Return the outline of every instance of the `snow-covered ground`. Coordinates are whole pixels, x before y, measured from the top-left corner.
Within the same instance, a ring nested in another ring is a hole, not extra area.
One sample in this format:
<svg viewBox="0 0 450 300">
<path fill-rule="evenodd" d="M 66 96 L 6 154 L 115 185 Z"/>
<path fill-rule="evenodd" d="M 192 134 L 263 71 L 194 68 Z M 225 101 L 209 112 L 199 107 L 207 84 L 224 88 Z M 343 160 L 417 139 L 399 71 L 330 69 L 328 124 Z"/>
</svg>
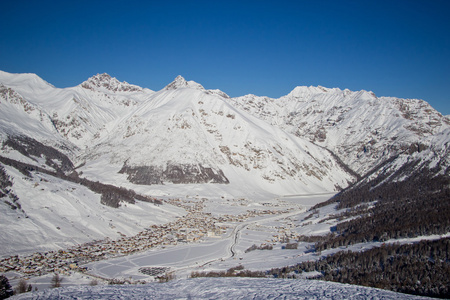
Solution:
<svg viewBox="0 0 450 300">
<path fill-rule="evenodd" d="M 64 249 L 71 246 L 109 237 L 115 239 L 123 235 L 131 236 L 154 224 L 162 224 L 170 222 L 187 213 L 182 209 L 168 204 L 157 206 L 151 203 L 138 201 L 134 204 L 125 203 L 119 208 L 108 207 L 100 203 L 100 195 L 93 192 L 84 186 L 66 181 L 41 173 L 35 174 L 33 178 L 25 177 L 15 169 L 8 166 L 7 171 L 14 179 L 14 189 L 25 213 L 17 213 L 5 205 L 0 205 L 0 226 L 7 229 L 0 234 L 0 258 L 18 254 L 27 255 L 35 252 Z"/>
<path fill-rule="evenodd" d="M 327 282 L 308 280 L 271 279 L 249 278 L 198 278 L 194 279 L 184 279 L 171 281 L 167 283 L 153 283 L 142 285 L 119 285 L 60 288 L 23 294 L 13 297 L 13 299 L 427 299 L 423 297 L 402 294 L 378 289 L 359 286 Z"/>
<path fill-rule="evenodd" d="M 131 278 L 135 280 L 153 280 L 149 277 L 139 272 L 139 267 L 168 267 L 179 277 L 188 277 L 192 271 L 217 270 L 224 270 L 242 264 L 249 269 L 265 270 L 299 262 L 298 257 L 308 251 L 309 244 L 303 243 L 301 247 L 294 252 L 290 250 L 282 250 L 282 243 L 276 241 L 274 237 L 280 228 L 286 228 L 286 219 L 292 217 L 302 218 L 307 208 L 301 204 L 309 205 L 318 201 L 324 201 L 324 196 L 311 196 L 306 198 L 292 197 L 290 202 L 274 209 L 285 209 L 290 206 L 291 211 L 280 214 L 254 217 L 242 222 L 230 222 L 226 224 L 229 228 L 226 233 L 218 237 L 207 238 L 200 242 L 175 245 L 177 246 L 160 247 L 136 254 L 87 264 L 89 274 L 107 278 Z M 240 207 L 234 207 L 236 214 L 249 209 L 267 209 L 262 204 L 242 199 L 231 203 L 245 203 Z M 217 205 L 217 201 L 207 201 L 206 209 L 218 214 L 229 213 L 230 209 Z M 274 244 L 274 250 L 266 251 L 256 251 L 245 253 L 246 249 L 255 244 L 259 246 L 264 243 Z M 325 231 L 326 223 L 319 231 Z"/>
<path fill-rule="evenodd" d="M 193 271 L 224 271 L 234 267 L 241 266 L 248 270 L 257 270 L 262 271 L 297 264 L 301 262 L 317 260 L 324 256 L 332 254 L 341 250 L 363 251 L 373 247 L 380 247 L 381 243 L 365 243 L 352 245 L 348 247 L 332 249 L 324 251 L 319 255 L 313 251 L 313 243 L 299 242 L 297 249 L 284 249 L 286 244 L 282 237 L 290 237 L 297 234 L 320 235 L 329 233 L 331 227 L 335 226 L 336 220 L 328 220 L 330 214 L 335 214 L 334 205 L 328 205 L 314 212 L 306 211 L 310 206 L 328 199 L 328 195 L 306 196 L 297 195 L 289 197 L 281 197 L 272 201 L 256 202 L 246 198 L 230 200 L 219 198 L 206 199 L 199 196 L 185 197 L 190 201 L 200 201 L 204 202 L 205 211 L 217 216 L 227 214 L 238 215 L 248 210 L 259 209 L 283 210 L 280 214 L 261 215 L 249 218 L 239 222 L 232 221 L 221 224 L 228 228 L 222 235 L 214 237 L 206 237 L 197 242 L 182 242 L 175 245 L 162 245 L 140 252 L 88 263 L 81 266 L 87 268 L 87 273 L 72 272 L 64 275 L 63 286 L 73 288 L 68 295 L 74 295 L 78 291 L 83 295 L 83 289 L 92 290 L 87 287 L 92 280 L 98 280 L 99 284 L 104 285 L 111 279 L 118 279 L 127 280 L 133 283 L 155 281 L 155 277 L 142 273 L 140 268 L 165 268 L 178 279 L 188 279 Z M 49 289 L 53 273 L 38 277 L 30 277 L 27 282 L 40 290 Z M 22 275 L 17 273 L 6 272 L 12 286 L 16 286 Z M 273 250 L 261 250 L 245 251 L 253 245 L 259 246 L 267 244 L 272 245 Z M 419 238 L 400 240 L 404 243 L 416 242 L 421 239 L 437 239 L 441 236 L 432 236 Z M 110 293 L 112 288 L 104 287 L 98 289 L 97 293 Z M 142 290 L 142 286 L 137 286 L 137 295 L 147 297 Z M 124 287 L 124 293 L 132 293 L 129 287 Z M 264 293 L 257 296 L 264 298 Z M 44 296 L 53 297 L 51 293 Z M 213 297 L 224 297 L 219 294 Z M 245 298 L 246 294 L 237 297 Z M 300 286 L 305 283 L 297 282 Z M 200 295 L 191 295 L 196 298 Z"/>
</svg>

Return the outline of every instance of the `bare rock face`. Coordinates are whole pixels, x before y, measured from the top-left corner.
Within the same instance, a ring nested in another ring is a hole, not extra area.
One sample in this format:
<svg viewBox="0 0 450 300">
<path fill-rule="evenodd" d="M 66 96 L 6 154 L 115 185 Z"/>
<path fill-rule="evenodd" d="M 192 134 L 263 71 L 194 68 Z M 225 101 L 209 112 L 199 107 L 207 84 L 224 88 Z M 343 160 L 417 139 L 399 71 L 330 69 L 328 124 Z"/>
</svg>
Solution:
<svg viewBox="0 0 450 300">
<path fill-rule="evenodd" d="M 102 74 L 98 74 L 90 78 L 86 81 L 80 85 L 84 88 L 93 90 L 101 88 L 114 92 L 133 92 L 142 91 L 142 88 L 138 86 L 130 84 L 126 82 L 120 82 L 114 77 L 112 77 L 108 74 L 104 73 Z"/>
<path fill-rule="evenodd" d="M 199 164 L 181 164 L 175 165 L 168 162 L 165 167 L 153 166 L 128 166 L 125 164 L 119 172 L 120 173 L 128 174 L 128 180 L 133 183 L 145 185 L 160 184 L 167 182 L 178 184 L 203 183 L 215 183 L 228 184 L 229 180 L 225 176 L 222 170 L 203 166 Z"/>
</svg>

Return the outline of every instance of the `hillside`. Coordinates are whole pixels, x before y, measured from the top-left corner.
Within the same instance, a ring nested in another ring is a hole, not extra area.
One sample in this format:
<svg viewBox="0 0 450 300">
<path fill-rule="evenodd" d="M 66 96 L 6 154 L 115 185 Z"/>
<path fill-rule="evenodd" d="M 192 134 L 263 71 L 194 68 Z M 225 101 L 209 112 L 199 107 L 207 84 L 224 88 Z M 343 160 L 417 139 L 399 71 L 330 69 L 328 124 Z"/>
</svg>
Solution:
<svg viewBox="0 0 450 300">
<path fill-rule="evenodd" d="M 186 299 L 203 299 L 207 298 L 222 299 L 271 299 L 281 297 L 285 299 L 316 299 L 328 297 L 347 299 L 426 299 L 421 297 L 401 294 L 363 287 L 339 284 L 332 284 L 320 282 L 266 279 L 252 279 L 240 278 L 228 279 L 222 278 L 216 279 L 202 279 L 178 280 L 163 284 L 152 284 L 133 286 L 109 286 L 55 289 L 36 293 L 19 295 L 13 299 L 34 299 L 38 298 L 53 299 L 69 298 L 86 299 L 103 299 L 111 297 L 115 299 Z"/>
</svg>

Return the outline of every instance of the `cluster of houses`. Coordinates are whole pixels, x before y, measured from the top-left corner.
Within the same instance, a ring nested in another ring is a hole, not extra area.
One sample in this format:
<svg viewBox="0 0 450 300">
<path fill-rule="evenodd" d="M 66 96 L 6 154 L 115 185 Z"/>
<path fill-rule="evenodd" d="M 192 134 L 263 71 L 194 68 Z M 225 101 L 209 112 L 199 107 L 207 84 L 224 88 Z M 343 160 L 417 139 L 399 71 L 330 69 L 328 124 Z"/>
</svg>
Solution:
<svg viewBox="0 0 450 300">
<path fill-rule="evenodd" d="M 296 231 L 295 233 L 296 226 L 289 218 L 287 220 L 286 218 L 284 224 L 281 225 L 276 228 L 277 229 L 277 233 L 273 235 L 272 242 L 277 243 L 277 242 L 282 243 L 288 243 L 294 241 L 298 241 L 299 239 L 299 235 Z"/>
<path fill-rule="evenodd" d="M 49 273 L 69 274 L 74 271 L 85 271 L 84 263 L 135 253 L 159 246 L 172 245 L 197 241 L 205 237 L 221 237 L 226 231 L 230 223 L 240 222 L 261 215 L 286 213 L 290 210 L 253 210 L 237 215 L 226 215 L 214 216 L 203 211 L 205 199 L 195 201 L 176 199 L 166 201 L 172 204 L 184 208 L 188 213 L 184 216 L 177 219 L 176 221 L 160 225 L 154 225 L 131 237 L 124 236 L 115 240 L 108 238 L 74 246 L 64 250 L 50 251 L 42 253 L 38 252 L 28 256 L 20 257 L 16 255 L 0 260 L 0 274 L 12 270 L 20 272 L 28 276 L 37 276 Z"/>
</svg>

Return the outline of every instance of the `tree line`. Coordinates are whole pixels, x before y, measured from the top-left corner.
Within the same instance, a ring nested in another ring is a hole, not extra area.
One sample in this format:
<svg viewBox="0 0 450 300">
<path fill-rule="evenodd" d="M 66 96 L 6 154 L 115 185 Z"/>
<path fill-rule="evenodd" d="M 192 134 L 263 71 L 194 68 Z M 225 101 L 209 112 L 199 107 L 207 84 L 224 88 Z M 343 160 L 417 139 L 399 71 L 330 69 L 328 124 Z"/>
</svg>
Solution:
<svg viewBox="0 0 450 300">
<path fill-rule="evenodd" d="M 439 160 L 434 168 L 429 168 L 425 163 L 418 159 L 406 163 L 393 172 L 385 166 L 399 156 L 395 156 L 385 161 L 368 173 L 363 180 L 344 190 L 331 199 L 312 208 L 310 217 L 321 207 L 331 204 L 336 203 L 336 209 L 346 209 L 341 214 L 329 217 L 335 219 L 339 222 L 333 229 L 334 233 L 316 241 L 316 249 L 320 251 L 331 248 L 369 241 L 385 241 L 390 239 L 407 238 L 436 234 L 444 234 L 450 231 L 450 170 L 445 163 L 445 159 Z M 376 172 L 378 176 L 371 176 Z"/>
<path fill-rule="evenodd" d="M 328 217 L 339 222 L 332 228 L 331 233 L 325 236 L 301 237 L 300 240 L 315 243 L 315 251 L 319 253 L 327 249 L 374 241 L 383 242 L 394 239 L 447 234 L 450 230 L 450 169 L 445 164 L 444 160 L 438 161 L 434 168 L 430 168 L 419 160 L 412 160 L 393 172 L 386 168 L 386 161 L 367 174 L 378 172 L 377 176 L 365 176 L 365 179 L 339 193 L 327 202 L 317 205 L 311 209 L 311 217 L 323 206 L 336 203 L 336 209 L 345 209 L 342 213 Z M 437 297 L 449 297 L 450 277 L 449 238 L 433 241 L 424 241 L 410 245 L 390 245 L 358 253 L 346 251 L 329 256 L 317 262 L 306 262 L 292 269 L 299 271 L 319 271 L 322 279 L 378 287 L 406 293 Z M 286 272 L 292 271 L 289 267 Z"/>
<path fill-rule="evenodd" d="M 268 272 L 275 277 L 287 277 L 291 274 L 316 271 L 321 274 L 318 278 L 330 281 L 374 287 L 410 294 L 443 298 L 450 298 L 450 238 L 431 241 L 426 240 L 411 244 L 401 244 L 397 243 L 374 248 L 363 252 L 341 251 L 335 254 L 327 256 L 317 261 L 304 262 L 293 266 L 273 269 Z"/>
</svg>

